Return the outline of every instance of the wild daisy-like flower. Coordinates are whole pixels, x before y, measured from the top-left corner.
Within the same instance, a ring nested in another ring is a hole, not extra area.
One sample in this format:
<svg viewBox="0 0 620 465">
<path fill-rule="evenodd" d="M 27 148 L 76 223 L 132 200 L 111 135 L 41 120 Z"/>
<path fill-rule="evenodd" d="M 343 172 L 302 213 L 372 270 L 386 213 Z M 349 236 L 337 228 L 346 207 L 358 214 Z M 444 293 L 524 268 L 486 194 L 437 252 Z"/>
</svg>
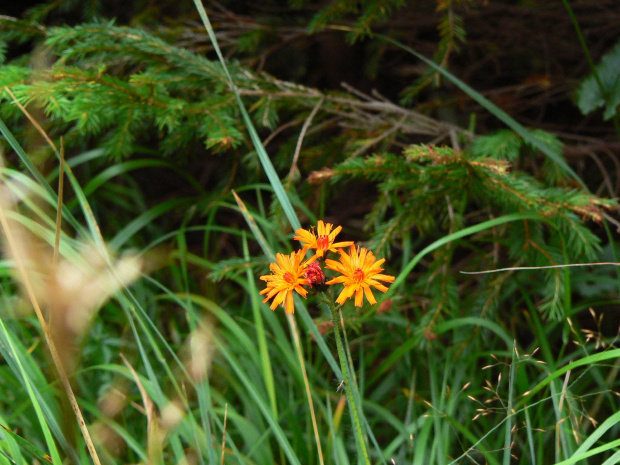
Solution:
<svg viewBox="0 0 620 465">
<path fill-rule="evenodd" d="M 274 299 L 270 307 L 274 311 L 278 304 L 285 308 L 286 313 L 294 313 L 293 291 L 295 291 L 305 298 L 307 294 L 307 290 L 301 286 L 311 284 L 309 280 L 305 275 L 307 266 L 314 261 L 315 257 L 310 258 L 309 260 L 303 261 L 307 250 L 303 249 L 288 255 L 277 253 L 276 258 L 276 263 L 269 264 L 272 274 L 262 276 L 259 278 L 267 282 L 267 287 L 259 293 L 267 295 L 263 302 L 266 302 L 273 297 Z"/>
<path fill-rule="evenodd" d="M 383 269 L 379 266 L 384 263 L 385 259 L 377 260 L 374 254 L 370 251 L 364 248 L 356 249 L 354 245 L 351 245 L 349 254 L 342 249 L 338 250 L 340 257 L 340 261 L 330 260 L 326 260 L 326 267 L 340 273 L 341 275 L 325 283 L 329 285 L 340 283 L 344 284 L 344 288 L 336 300 L 337 303 L 342 304 L 355 294 L 355 305 L 361 307 L 363 303 L 364 294 L 371 304 L 375 304 L 376 300 L 373 294 L 371 286 L 382 292 L 386 292 L 389 289 L 378 281 L 382 281 L 391 283 L 395 281 L 395 276 L 380 274 Z"/>
<path fill-rule="evenodd" d="M 352 241 L 337 242 L 336 244 L 335 239 L 342 229 L 343 227 L 339 226 L 332 230 L 334 224 L 326 223 L 319 219 L 316 235 L 313 228 L 311 231 L 305 230 L 301 228 L 297 230 L 294 239 L 299 240 L 302 244 L 304 250 L 313 249 L 317 250 L 316 251 L 315 257 L 324 257 L 325 252 L 329 251 L 336 252 L 338 248 L 353 245 Z"/>
</svg>

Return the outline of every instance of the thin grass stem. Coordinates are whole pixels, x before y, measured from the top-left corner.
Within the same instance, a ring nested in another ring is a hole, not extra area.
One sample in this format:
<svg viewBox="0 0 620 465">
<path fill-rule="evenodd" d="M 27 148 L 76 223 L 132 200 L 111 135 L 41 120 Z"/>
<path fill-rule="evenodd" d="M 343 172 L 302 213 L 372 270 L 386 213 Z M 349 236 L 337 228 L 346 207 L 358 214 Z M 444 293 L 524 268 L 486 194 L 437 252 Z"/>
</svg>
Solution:
<svg viewBox="0 0 620 465">
<path fill-rule="evenodd" d="M 64 166 L 65 164 L 64 147 L 63 139 L 61 138 L 60 148 L 59 155 L 60 153 L 58 188 L 58 197 L 56 221 L 55 241 L 53 255 L 53 263 L 57 264 L 59 255 L 62 220 L 62 209 L 64 194 Z"/>
<path fill-rule="evenodd" d="M 4 208 L 0 208 L 0 223 L 4 232 L 8 246 L 15 257 L 16 264 L 19 273 L 22 278 L 28 297 L 34 309 L 46 342 L 63 387 L 76 417 L 90 455 L 95 465 L 102 465 L 82 414 L 65 369 L 63 365 L 55 343 L 51 335 L 50 329 L 45 319 L 24 262 L 16 251 L 18 250 L 14 236 L 5 213 Z"/>
<path fill-rule="evenodd" d="M 316 419 L 315 409 L 312 398 L 312 392 L 308 377 L 300 341 L 299 332 L 294 318 L 292 314 L 287 314 L 287 318 L 289 323 L 300 365 L 304 381 L 304 384 L 308 401 L 315 439 L 319 461 L 320 465 L 324 465 L 324 462 L 318 425 Z"/>
</svg>

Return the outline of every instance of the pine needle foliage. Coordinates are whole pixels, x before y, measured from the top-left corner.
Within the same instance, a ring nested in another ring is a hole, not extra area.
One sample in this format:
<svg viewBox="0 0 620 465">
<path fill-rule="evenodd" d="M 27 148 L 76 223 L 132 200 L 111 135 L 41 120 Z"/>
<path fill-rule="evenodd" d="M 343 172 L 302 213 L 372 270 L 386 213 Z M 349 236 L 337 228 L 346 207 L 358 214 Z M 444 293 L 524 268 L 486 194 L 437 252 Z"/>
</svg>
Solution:
<svg viewBox="0 0 620 465">
<path fill-rule="evenodd" d="M 464 228 L 473 221 L 516 213 L 525 213 L 539 216 L 539 221 L 524 221 L 478 235 L 463 247 L 476 250 L 490 249 L 483 244 L 494 243 L 502 248 L 475 261 L 480 270 L 527 264 L 532 267 L 594 260 L 600 250 L 599 239 L 585 224 L 586 220 L 600 222 L 604 211 L 615 206 L 616 201 L 603 199 L 581 190 L 547 186 L 525 173 L 510 170 L 509 160 L 514 160 L 523 142 L 513 134 L 502 132 L 475 143 L 471 151 L 457 151 L 452 148 L 423 145 L 408 146 L 401 155 L 390 153 L 376 154 L 364 159 L 350 158 L 323 175 L 321 180 L 330 179 L 334 183 L 342 183 L 345 178 L 362 178 L 377 183 L 377 201 L 368 216 L 368 224 L 373 226 L 374 232 L 369 239 L 369 247 L 389 255 L 391 247 L 409 237 L 411 230 L 416 231 L 422 237 L 434 236 L 439 230 L 447 233 Z M 542 310 L 553 318 L 559 318 L 562 314 L 558 296 L 562 294 L 562 271 L 552 270 L 546 273 L 548 284 L 545 288 L 545 294 L 554 296 L 542 305 Z M 437 255 L 428 275 L 434 275 L 433 267 L 454 266 L 451 255 L 442 259 Z M 457 302 L 456 293 L 448 291 L 443 282 L 434 292 Z M 497 148 L 493 157 L 487 156 L 492 147 Z M 509 300 L 508 293 L 502 297 Z"/>
<path fill-rule="evenodd" d="M 437 44 L 436 52 L 433 57 L 434 61 L 444 67 L 446 67 L 453 52 L 459 53 L 460 45 L 466 41 L 466 30 L 464 26 L 462 17 L 457 7 L 471 3 L 471 0 L 437 0 L 437 11 L 439 15 L 437 29 L 440 39 Z M 438 73 L 431 69 L 427 69 L 414 83 L 403 90 L 401 101 L 405 104 L 411 103 L 413 100 L 423 89 L 432 84 L 437 85 L 440 81 L 440 77 Z"/>
<path fill-rule="evenodd" d="M 21 59 L 5 64 L 0 75 L 0 85 L 8 87 L 19 103 L 41 109 L 48 118 L 48 130 L 53 137 L 63 135 L 66 148 L 84 149 L 97 140 L 109 157 L 117 161 L 125 159 L 155 144 L 162 157 L 191 158 L 205 154 L 219 154 L 239 148 L 246 138 L 239 125 L 240 115 L 224 72 L 219 63 L 203 55 L 172 44 L 143 28 L 119 26 L 112 21 L 95 21 L 74 26 L 47 27 L 42 24 L 0 17 L 0 31 L 8 42 L 17 37 L 28 37 L 40 43 L 47 65 L 36 68 Z M 232 60 L 228 66 L 236 86 L 241 89 L 255 123 L 261 129 L 275 129 L 283 114 L 302 123 L 320 101 L 320 111 L 314 119 L 314 125 L 343 123 L 344 135 L 313 140 L 315 153 L 330 153 L 362 149 L 375 143 L 373 137 L 361 138 L 373 131 L 388 131 L 391 125 L 400 124 L 407 133 L 435 134 L 445 130 L 442 125 L 415 111 L 411 111 L 411 121 L 403 125 L 402 109 L 392 105 L 377 106 L 366 98 L 342 92 L 323 92 L 290 82 L 281 81 L 263 73 L 256 73 Z M 0 115 L 10 121 L 24 120 L 23 115 L 8 93 L 2 91 Z M 290 153 L 295 150 L 296 138 L 283 141 L 274 161 L 276 165 L 287 166 L 291 161 Z M 247 156 L 247 150 L 241 149 L 240 157 Z"/>
<path fill-rule="evenodd" d="M 228 90 L 221 67 L 205 58 L 170 45 L 141 29 L 116 26 L 112 23 L 97 22 L 73 27 L 58 27 L 47 30 L 46 45 L 58 54 L 58 60 L 33 83 L 31 74 L 24 69 L 12 68 L 3 77 L 1 85 L 11 87 L 19 102 L 41 107 L 52 122 L 72 123 L 72 136 L 66 141 L 71 145 L 74 139 L 89 136 L 103 136 L 103 147 L 110 156 L 120 160 L 135 152 L 137 145 L 155 134 L 161 139 L 161 149 L 164 155 L 177 154 L 199 140 L 213 150 L 239 145 L 242 136 L 235 123 L 235 108 L 233 99 L 223 94 Z M 5 105 L 9 117 L 16 117 L 20 111 L 16 106 Z"/>
<path fill-rule="evenodd" d="M 53 138 L 62 135 L 67 149 L 83 150 L 98 143 L 108 156 L 116 161 L 124 160 L 155 145 L 160 156 L 181 159 L 193 158 L 208 154 L 235 153 L 243 163 L 255 163 L 245 146 L 248 141 L 239 124 L 241 118 L 223 69 L 211 56 L 173 44 L 145 28 L 116 25 L 114 20 L 96 20 L 72 26 L 50 27 L 36 21 L 0 17 L 0 35 L 7 44 L 31 40 L 41 51 L 42 60 L 36 63 L 33 56 L 25 55 L 4 65 L 0 77 L 0 86 L 9 88 L 20 104 L 41 109 L 48 118 L 46 129 Z M 283 116 L 301 125 L 317 105 L 321 108 L 312 121 L 315 126 L 342 127 L 341 133 L 329 138 L 307 136 L 305 144 L 310 169 L 324 164 L 331 154 L 352 151 L 363 153 L 379 142 L 389 142 L 398 136 L 394 126 L 407 134 L 440 134 L 451 128 L 414 110 L 407 111 L 393 104 L 375 101 L 367 96 L 348 92 L 324 92 L 255 72 L 231 59 L 228 66 L 236 86 L 240 89 L 258 129 L 275 130 Z M 368 2 L 362 6 L 368 15 L 362 30 L 401 8 L 402 3 Z M 274 165 L 289 166 L 298 138 L 282 139 L 274 156 Z M 21 111 L 8 93 L 2 91 L 0 115 L 9 121 L 25 120 Z M 332 18 L 329 7 L 317 13 L 316 19 L 325 14 L 327 19 Z M 18 126 L 12 126 L 18 137 L 25 134 Z M 160 35 L 178 39 L 173 33 Z M 324 153 L 328 156 L 317 157 L 312 154 Z M 257 28 L 256 34 L 269 33 Z"/>
<path fill-rule="evenodd" d="M 331 24 L 336 23 L 345 18 L 349 19 L 354 18 L 353 30 L 349 34 L 349 39 L 353 41 L 362 38 L 371 34 L 373 26 L 379 26 L 389 18 L 392 14 L 405 6 L 406 0 L 366 0 L 361 2 L 348 0 L 337 0 L 330 3 L 316 14 L 309 25 L 309 30 L 314 31 L 319 30 Z"/>
</svg>

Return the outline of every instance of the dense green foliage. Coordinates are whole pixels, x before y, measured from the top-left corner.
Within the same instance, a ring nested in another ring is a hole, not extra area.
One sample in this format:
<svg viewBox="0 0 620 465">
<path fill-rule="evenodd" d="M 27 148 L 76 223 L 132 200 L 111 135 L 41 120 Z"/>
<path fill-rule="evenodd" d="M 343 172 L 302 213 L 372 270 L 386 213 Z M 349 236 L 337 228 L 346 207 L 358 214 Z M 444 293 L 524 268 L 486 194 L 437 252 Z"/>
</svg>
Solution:
<svg viewBox="0 0 620 465">
<path fill-rule="evenodd" d="M 450 464 L 620 464 L 617 332 L 618 276 L 612 267 L 558 267 L 567 264 L 617 261 L 615 219 L 618 191 L 618 49 L 615 38 L 598 41 L 594 58 L 577 19 L 602 30 L 600 8 L 612 11 L 613 1 L 585 2 L 575 10 L 546 2 L 524 2 L 335 0 L 321 4 L 305 1 L 211 4 L 202 18 L 200 4 L 164 2 L 146 9 L 142 2 L 72 1 L 46 2 L 16 17 L 0 15 L 0 148 L 6 160 L 1 170 L 0 217 L 5 256 L 1 264 L 0 383 L 0 464 L 56 463 L 321 464 L 375 463 Z M 259 294 L 275 254 L 299 249 L 291 238 L 299 224 L 308 230 L 321 219 L 344 227 L 338 240 L 355 240 L 387 260 L 383 267 L 397 278 L 375 306 L 343 305 L 345 358 L 336 347 L 332 308 L 315 295 L 297 301 L 294 316 L 272 311 Z M 543 22 L 564 16 L 551 54 L 531 60 L 531 46 L 499 41 L 506 30 L 517 36 L 532 17 Z M 498 66 L 494 81 L 485 55 Z M 516 22 L 503 29 L 497 17 Z M 465 274 L 503 268 L 497 273 Z"/>
</svg>

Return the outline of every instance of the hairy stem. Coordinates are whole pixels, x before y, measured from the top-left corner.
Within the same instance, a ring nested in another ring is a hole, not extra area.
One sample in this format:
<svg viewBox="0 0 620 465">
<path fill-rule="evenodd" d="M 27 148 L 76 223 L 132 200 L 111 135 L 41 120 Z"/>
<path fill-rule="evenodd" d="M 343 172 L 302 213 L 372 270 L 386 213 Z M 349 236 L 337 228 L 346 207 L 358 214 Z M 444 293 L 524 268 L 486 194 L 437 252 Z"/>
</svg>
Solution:
<svg viewBox="0 0 620 465">
<path fill-rule="evenodd" d="M 328 304 L 332 320 L 334 333 L 336 340 L 338 354 L 341 367 L 346 395 L 354 425 L 354 429 L 358 445 L 364 458 L 364 463 L 370 465 L 370 461 L 356 403 L 355 397 L 353 392 L 352 383 L 353 377 L 349 375 L 349 364 L 347 360 L 340 332 L 341 305 L 336 305 L 330 292 L 323 300 Z"/>
</svg>

